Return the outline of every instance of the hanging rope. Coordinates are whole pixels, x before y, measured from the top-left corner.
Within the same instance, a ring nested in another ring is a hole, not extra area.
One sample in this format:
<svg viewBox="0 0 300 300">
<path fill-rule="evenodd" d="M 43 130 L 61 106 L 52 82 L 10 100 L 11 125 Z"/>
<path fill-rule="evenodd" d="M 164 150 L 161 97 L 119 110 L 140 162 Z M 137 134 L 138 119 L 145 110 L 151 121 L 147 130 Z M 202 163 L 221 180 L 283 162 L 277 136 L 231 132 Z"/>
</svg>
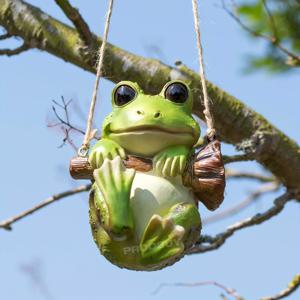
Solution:
<svg viewBox="0 0 300 300">
<path fill-rule="evenodd" d="M 199 67 L 200 65 L 199 73 L 203 92 L 203 96 L 204 110 L 203 112 L 206 120 L 207 128 L 207 136 L 210 141 L 214 140 L 216 133 L 216 131 L 214 127 L 214 123 L 210 107 L 210 101 L 208 95 L 205 76 L 204 61 L 203 54 L 203 50 L 201 42 L 201 36 L 199 20 L 198 5 L 198 0 L 192 0 L 193 10 L 194 20 L 194 24 L 197 41 L 197 45 L 199 60 Z"/>
<path fill-rule="evenodd" d="M 84 137 L 82 145 L 79 149 L 78 151 L 78 155 L 83 157 L 87 155 L 89 148 L 92 129 L 93 118 L 94 116 L 95 107 L 97 100 L 97 96 L 99 88 L 99 85 L 100 79 L 102 75 L 102 70 L 104 59 L 105 50 L 107 42 L 107 39 L 109 31 L 111 17 L 113 8 L 113 4 L 114 0 L 109 0 L 109 4 L 107 13 L 106 18 L 104 30 L 102 43 L 100 48 L 99 48 L 97 68 L 96 78 L 93 91 L 91 103 L 87 121 L 86 131 Z"/>
</svg>

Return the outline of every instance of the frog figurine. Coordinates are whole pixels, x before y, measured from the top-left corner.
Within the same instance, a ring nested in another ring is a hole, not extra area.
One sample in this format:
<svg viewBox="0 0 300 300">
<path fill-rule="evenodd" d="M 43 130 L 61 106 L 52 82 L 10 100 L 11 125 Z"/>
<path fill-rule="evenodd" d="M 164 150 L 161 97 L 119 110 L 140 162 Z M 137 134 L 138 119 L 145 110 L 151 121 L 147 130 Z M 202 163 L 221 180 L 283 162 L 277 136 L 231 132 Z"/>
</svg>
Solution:
<svg viewBox="0 0 300 300">
<path fill-rule="evenodd" d="M 167 83 L 158 95 L 146 95 L 137 83 L 126 81 L 118 83 L 112 93 L 112 112 L 104 119 L 102 131 L 102 139 L 95 144 L 89 156 L 89 161 L 94 170 L 94 182 L 90 198 L 90 222 L 94 239 L 102 254 L 114 264 L 122 268 L 137 270 L 156 270 L 172 264 L 183 257 L 185 249 L 192 246 L 199 237 L 201 226 L 201 221 L 196 200 L 192 191 L 182 184 L 182 175 L 186 167 L 187 160 L 193 151 L 193 147 L 199 138 L 200 129 L 192 114 L 193 99 L 189 87 L 185 82 L 176 80 Z M 153 168 L 148 173 L 125 168 L 122 161 L 129 154 L 144 158 L 151 158 L 153 162 Z"/>
</svg>

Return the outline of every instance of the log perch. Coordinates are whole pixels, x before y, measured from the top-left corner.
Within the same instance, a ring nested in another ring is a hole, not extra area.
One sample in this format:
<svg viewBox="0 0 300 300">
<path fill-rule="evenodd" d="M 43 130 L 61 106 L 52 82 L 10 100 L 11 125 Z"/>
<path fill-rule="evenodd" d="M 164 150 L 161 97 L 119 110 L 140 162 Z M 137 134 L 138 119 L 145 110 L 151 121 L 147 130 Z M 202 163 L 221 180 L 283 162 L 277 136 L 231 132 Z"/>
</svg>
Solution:
<svg viewBox="0 0 300 300">
<path fill-rule="evenodd" d="M 220 144 L 219 140 L 214 141 L 209 143 L 201 148 L 189 158 L 186 168 L 182 176 L 182 180 L 184 185 L 192 189 L 196 197 L 200 201 L 210 210 L 214 210 L 218 208 L 224 199 L 225 181 L 225 171 L 221 153 Z M 93 169 L 90 164 L 87 157 L 76 157 L 70 160 L 70 174 L 72 178 L 78 180 L 82 179 L 93 180 Z M 134 168 L 136 171 L 145 172 L 152 170 L 153 166 L 152 159 L 144 158 L 132 155 L 128 155 L 123 161 L 126 168 Z"/>
</svg>

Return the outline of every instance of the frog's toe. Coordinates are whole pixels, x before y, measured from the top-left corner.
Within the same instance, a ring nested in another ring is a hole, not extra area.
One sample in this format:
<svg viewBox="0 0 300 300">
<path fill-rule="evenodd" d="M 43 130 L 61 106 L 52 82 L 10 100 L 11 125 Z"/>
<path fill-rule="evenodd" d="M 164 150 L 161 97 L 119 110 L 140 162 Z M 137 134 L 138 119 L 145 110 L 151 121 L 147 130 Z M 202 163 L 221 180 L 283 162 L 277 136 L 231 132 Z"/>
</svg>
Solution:
<svg viewBox="0 0 300 300">
<path fill-rule="evenodd" d="M 160 155 L 162 156 L 158 156 L 153 159 L 154 170 L 159 174 L 162 174 L 163 168 L 165 163 L 165 159 L 164 155 Z"/>
<path fill-rule="evenodd" d="M 127 169 L 124 165 L 119 155 L 114 158 L 115 159 L 110 160 L 106 158 L 99 169 L 94 170 L 94 178 L 97 185 L 104 194 L 110 195 L 110 198 L 115 197 L 119 197 L 116 195 L 125 194 L 129 194 L 131 187 L 135 174 L 135 169 Z"/>
<path fill-rule="evenodd" d="M 164 166 L 162 170 L 162 172 L 163 176 L 168 177 L 166 176 L 171 176 L 171 169 L 173 158 L 169 157 L 165 160 Z"/>
<path fill-rule="evenodd" d="M 174 229 L 172 233 L 177 240 L 182 240 L 185 234 L 185 230 L 184 227 L 183 227 L 179 225 L 175 225 L 174 228 Z"/>
<path fill-rule="evenodd" d="M 179 171 L 181 175 L 184 171 L 186 166 L 187 161 L 187 157 L 183 155 L 182 154 L 179 158 Z"/>
<path fill-rule="evenodd" d="M 127 158 L 126 157 L 126 154 L 124 149 L 120 147 L 116 148 L 117 155 L 118 155 L 123 159 Z"/>
</svg>

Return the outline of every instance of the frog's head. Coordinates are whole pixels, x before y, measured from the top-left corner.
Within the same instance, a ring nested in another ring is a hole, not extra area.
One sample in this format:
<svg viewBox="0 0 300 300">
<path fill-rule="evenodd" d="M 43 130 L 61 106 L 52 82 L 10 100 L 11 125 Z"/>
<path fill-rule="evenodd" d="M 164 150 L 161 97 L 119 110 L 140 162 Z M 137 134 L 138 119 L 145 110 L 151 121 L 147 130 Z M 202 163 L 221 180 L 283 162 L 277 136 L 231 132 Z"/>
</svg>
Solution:
<svg viewBox="0 0 300 300">
<path fill-rule="evenodd" d="M 139 84 L 127 81 L 123 81 L 116 85 L 112 93 L 112 102 L 113 110 L 111 114 L 107 116 L 103 124 L 103 137 L 114 140 L 128 152 L 134 154 L 144 156 L 153 156 L 162 150 L 170 146 L 177 145 L 185 145 L 190 148 L 197 142 L 200 132 L 199 126 L 192 116 L 192 107 L 193 103 L 192 94 L 187 84 L 177 80 L 166 83 L 159 95 L 146 95 L 138 85 Z"/>
</svg>

